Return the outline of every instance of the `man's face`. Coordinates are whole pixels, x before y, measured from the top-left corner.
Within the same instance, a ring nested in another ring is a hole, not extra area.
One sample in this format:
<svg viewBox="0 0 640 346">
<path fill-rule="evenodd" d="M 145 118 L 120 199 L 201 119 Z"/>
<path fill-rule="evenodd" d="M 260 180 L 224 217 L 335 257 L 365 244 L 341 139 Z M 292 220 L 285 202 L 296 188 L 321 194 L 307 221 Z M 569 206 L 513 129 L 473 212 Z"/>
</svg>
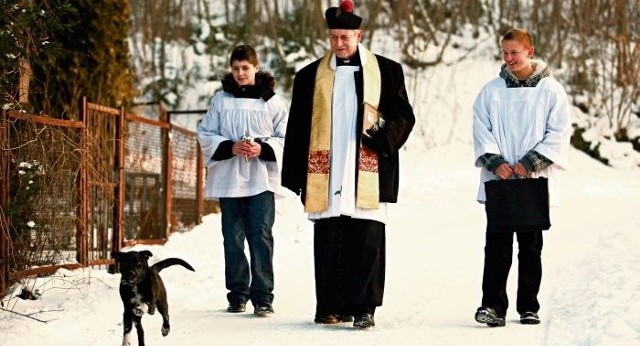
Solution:
<svg viewBox="0 0 640 346">
<path fill-rule="evenodd" d="M 350 58 L 356 53 L 358 44 L 361 40 L 362 36 L 362 30 L 335 29 L 329 29 L 329 38 L 332 50 L 335 55 L 340 58 L 345 59 Z"/>
</svg>

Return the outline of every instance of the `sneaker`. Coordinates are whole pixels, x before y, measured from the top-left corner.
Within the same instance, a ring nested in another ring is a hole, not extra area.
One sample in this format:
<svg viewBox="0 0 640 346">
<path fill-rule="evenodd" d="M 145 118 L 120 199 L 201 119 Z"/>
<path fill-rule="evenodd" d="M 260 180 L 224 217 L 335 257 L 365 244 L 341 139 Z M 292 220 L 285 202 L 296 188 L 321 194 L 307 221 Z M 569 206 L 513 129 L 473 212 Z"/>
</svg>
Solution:
<svg viewBox="0 0 640 346">
<path fill-rule="evenodd" d="M 535 325 L 540 324 L 540 319 L 537 313 L 531 312 L 526 312 L 520 316 L 520 323 L 522 324 L 531 325 Z"/>
<path fill-rule="evenodd" d="M 359 328 L 363 329 L 375 326 L 373 315 L 369 313 L 363 313 L 361 314 L 356 315 L 358 316 L 354 316 L 354 319 L 353 326 Z"/>
<path fill-rule="evenodd" d="M 479 323 L 486 324 L 491 327 L 501 327 L 506 325 L 504 316 L 499 316 L 495 310 L 489 307 L 481 307 L 476 310 L 475 316 L 475 320 Z"/>
<path fill-rule="evenodd" d="M 232 301 L 227 308 L 227 312 L 234 313 L 241 313 L 246 311 L 246 303 L 243 301 Z"/>
<path fill-rule="evenodd" d="M 258 316 L 266 316 L 274 313 L 274 310 L 271 304 L 272 303 L 265 302 L 261 302 L 263 303 L 257 303 L 254 309 L 254 314 Z"/>
</svg>

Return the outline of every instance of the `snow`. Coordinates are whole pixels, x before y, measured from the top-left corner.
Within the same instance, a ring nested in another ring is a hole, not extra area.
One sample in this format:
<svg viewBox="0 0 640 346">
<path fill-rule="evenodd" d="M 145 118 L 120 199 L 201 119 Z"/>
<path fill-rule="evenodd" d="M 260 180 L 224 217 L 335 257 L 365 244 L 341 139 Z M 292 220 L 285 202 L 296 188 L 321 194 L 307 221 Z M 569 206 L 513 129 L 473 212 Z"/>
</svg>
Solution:
<svg viewBox="0 0 640 346">
<path fill-rule="evenodd" d="M 218 214 L 206 215 L 201 224 L 186 232 L 173 234 L 164 246 L 134 246 L 133 250 L 149 249 L 154 254 L 151 263 L 170 257 L 180 257 L 194 266 L 196 273 L 177 266 L 165 269 L 161 274 L 167 287 L 171 317 L 171 332 L 166 338 L 161 335 L 160 315 L 145 315 L 142 319 L 148 345 L 350 345 L 354 344 L 377 345 L 404 344 L 411 345 L 640 345 L 640 215 L 635 212 L 640 202 L 640 171 L 632 165 L 614 168 L 602 165 L 577 150 L 572 150 L 569 170 L 561 173 L 562 207 L 552 209 L 552 228 L 545 233 L 543 255 L 543 278 L 540 296 L 542 324 L 535 326 L 520 325 L 514 308 L 517 274 L 516 250 L 508 287 L 511 304 L 505 328 L 489 328 L 474 321 L 473 315 L 480 303 L 485 221 L 484 208 L 474 200 L 480 172 L 474 167 L 471 140 L 471 103 L 481 86 L 496 75 L 500 62 L 464 61 L 418 72 L 407 70 L 407 86 L 418 120 L 414 131 L 401 155 L 401 190 L 398 203 L 391 206 L 387 235 L 387 278 L 384 304 L 376 312 L 376 327 L 357 331 L 349 323 L 327 326 L 313 323 L 315 303 L 313 269 L 312 224 L 307 220 L 298 199 L 278 200 L 275 233 L 275 315 L 267 317 L 255 317 L 249 304 L 247 314 L 227 314 L 220 218 Z M 120 275 L 108 274 L 104 268 L 59 270 L 54 276 L 23 282 L 25 288 L 40 291 L 37 300 L 16 299 L 22 286 L 12 287 L 12 294 L 4 298 L 0 319 L 0 345 L 116 345 L 122 342 L 122 307 L 118 292 Z"/>
<path fill-rule="evenodd" d="M 178 266 L 165 269 L 161 274 L 167 286 L 172 324 L 172 331 L 165 339 L 160 335 L 161 319 L 158 315 L 143 315 L 147 343 L 151 345 L 269 345 L 300 344 L 304 345 L 349 344 L 385 345 L 403 343 L 410 345 L 640 345 L 640 256 L 640 217 L 633 211 L 640 202 L 640 172 L 608 168 L 575 150 L 571 152 L 571 169 L 562 174 L 563 206 L 552 210 L 552 229 L 546 232 L 543 259 L 544 273 L 540 297 L 542 325 L 520 326 L 513 306 L 508 312 L 506 328 L 489 328 L 474 321 L 473 315 L 480 301 L 485 219 L 482 206 L 474 201 L 479 172 L 472 164 L 472 146 L 468 143 L 457 143 L 424 151 L 403 153 L 403 171 L 399 204 L 392 206 L 387 231 L 387 279 L 384 305 L 376 313 L 376 326 L 368 330 L 355 330 L 349 323 L 327 326 L 312 323 L 315 304 L 312 253 L 312 229 L 296 199 L 279 200 L 275 228 L 275 315 L 267 317 L 254 317 L 250 304 L 245 314 L 225 313 L 226 304 L 220 218 L 217 214 L 207 215 L 201 224 L 186 232 L 173 234 L 164 246 L 134 246 L 134 250 L 148 249 L 154 253 L 150 263 L 169 257 L 181 257 L 194 266 L 195 274 Z M 121 343 L 121 302 L 118 294 L 119 274 L 113 275 L 102 269 L 59 270 L 56 275 L 25 284 L 42 292 L 38 300 L 4 299 L 6 311 L 0 312 L 0 345 L 113 345 Z M 508 282 L 510 297 L 515 300 L 516 259 Z M 422 140 L 414 136 L 410 141 Z"/>
</svg>

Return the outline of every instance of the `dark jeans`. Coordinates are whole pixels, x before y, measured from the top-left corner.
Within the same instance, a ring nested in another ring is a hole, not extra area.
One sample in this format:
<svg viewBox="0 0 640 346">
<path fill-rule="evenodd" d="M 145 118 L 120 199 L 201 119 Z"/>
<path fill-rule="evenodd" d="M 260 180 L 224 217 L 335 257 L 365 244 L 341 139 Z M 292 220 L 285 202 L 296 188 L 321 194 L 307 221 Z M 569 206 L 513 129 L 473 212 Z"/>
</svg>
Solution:
<svg viewBox="0 0 640 346">
<path fill-rule="evenodd" d="M 343 216 L 318 220 L 314 224 L 314 251 L 316 295 L 317 302 L 316 311 L 316 316 L 323 316 L 331 314 L 355 315 L 366 312 L 374 314 L 376 307 L 382 305 L 385 277 L 385 224 L 375 221 L 358 219 Z"/>
<path fill-rule="evenodd" d="M 508 301 L 506 289 L 507 280 L 512 262 L 513 252 L 513 234 L 515 233 L 518 241 L 518 280 L 517 301 L 516 305 L 518 313 L 531 312 L 538 312 L 540 307 L 537 297 L 540 287 L 542 273 L 541 254 L 543 243 L 543 231 L 526 231 L 528 232 L 486 232 L 486 239 L 484 270 L 482 287 L 483 291 L 482 305 L 493 308 L 500 316 L 506 316 Z"/>
<path fill-rule="evenodd" d="M 275 215 L 275 204 L 273 192 L 267 191 L 254 196 L 237 198 L 221 198 L 220 203 L 225 262 L 225 279 L 226 287 L 229 291 L 226 298 L 230 301 L 244 301 L 251 300 L 254 304 L 262 302 L 273 302 L 274 279 L 273 270 L 273 253 L 274 243 L 272 233 Z M 245 238 L 249 246 L 250 266 L 245 253 Z"/>
</svg>

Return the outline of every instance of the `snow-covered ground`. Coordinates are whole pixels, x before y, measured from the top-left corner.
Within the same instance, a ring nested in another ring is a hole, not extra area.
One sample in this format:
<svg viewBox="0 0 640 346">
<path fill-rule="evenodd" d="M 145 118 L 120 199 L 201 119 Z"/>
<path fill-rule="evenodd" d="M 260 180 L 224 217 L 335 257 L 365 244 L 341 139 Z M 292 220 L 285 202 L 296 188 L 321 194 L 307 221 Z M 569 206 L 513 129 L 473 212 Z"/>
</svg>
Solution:
<svg viewBox="0 0 640 346">
<path fill-rule="evenodd" d="M 311 225 L 306 219 L 297 200 L 279 200 L 275 230 L 275 315 L 264 318 L 254 317 L 250 305 L 247 314 L 226 314 L 222 245 L 219 215 L 206 215 L 202 224 L 187 232 L 173 234 L 165 246 L 135 246 L 135 250 L 148 249 L 154 253 L 151 263 L 169 257 L 182 257 L 196 268 L 195 274 L 177 266 L 166 269 L 161 273 L 168 288 L 172 325 L 172 332 L 164 339 L 160 334 L 161 318 L 157 315 L 142 317 L 149 345 L 328 345 L 389 345 L 402 343 L 410 345 L 640 345 L 640 215 L 635 211 L 640 203 L 640 172 L 616 170 L 603 166 L 577 151 L 571 153 L 571 169 L 563 174 L 563 206 L 552 211 L 552 229 L 545 234 L 543 285 L 540 296 L 542 325 L 535 326 L 519 325 L 514 307 L 509 309 L 506 328 L 489 328 L 474 321 L 473 315 L 480 302 L 485 219 L 483 209 L 474 199 L 478 173 L 471 163 L 471 145 L 459 143 L 404 156 L 400 202 L 391 208 L 387 237 L 387 281 L 384 305 L 377 310 L 375 327 L 368 330 L 356 330 L 348 324 L 328 326 L 313 324 L 314 292 Z M 115 345 L 121 343 L 121 303 L 118 294 L 119 275 L 111 275 L 98 268 L 61 272 L 28 285 L 43 292 L 39 300 L 4 300 L 6 311 L 0 312 L 0 345 Z M 515 300 L 515 260 L 509 283 L 509 294 Z"/>
</svg>

